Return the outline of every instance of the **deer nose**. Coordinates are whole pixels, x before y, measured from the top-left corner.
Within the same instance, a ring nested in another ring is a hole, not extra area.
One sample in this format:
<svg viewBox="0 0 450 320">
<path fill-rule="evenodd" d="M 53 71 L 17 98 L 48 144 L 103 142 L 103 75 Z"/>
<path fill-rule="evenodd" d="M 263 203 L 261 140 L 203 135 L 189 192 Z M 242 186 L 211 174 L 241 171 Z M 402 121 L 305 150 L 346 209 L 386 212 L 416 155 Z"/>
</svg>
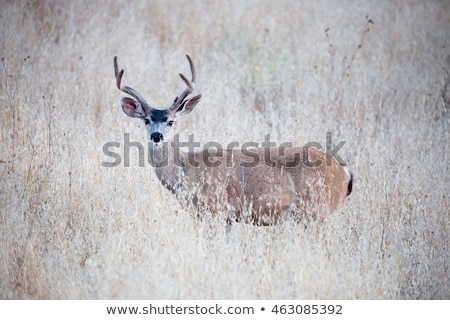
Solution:
<svg viewBox="0 0 450 320">
<path fill-rule="evenodd" d="M 163 135 L 159 132 L 153 132 L 151 135 L 151 140 L 155 142 L 156 143 L 161 142 L 159 141 L 163 140 Z"/>
</svg>

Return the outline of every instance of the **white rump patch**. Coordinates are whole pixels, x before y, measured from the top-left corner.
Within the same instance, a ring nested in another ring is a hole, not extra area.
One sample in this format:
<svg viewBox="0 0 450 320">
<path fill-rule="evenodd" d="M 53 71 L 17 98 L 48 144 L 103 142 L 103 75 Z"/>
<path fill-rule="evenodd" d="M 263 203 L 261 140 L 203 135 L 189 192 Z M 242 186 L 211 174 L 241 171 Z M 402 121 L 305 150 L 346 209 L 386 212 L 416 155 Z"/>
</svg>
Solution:
<svg viewBox="0 0 450 320">
<path fill-rule="evenodd" d="M 349 182 L 351 180 L 352 176 L 352 174 L 350 170 L 347 166 L 344 166 L 344 169 L 347 174 L 349 178 Z"/>
</svg>

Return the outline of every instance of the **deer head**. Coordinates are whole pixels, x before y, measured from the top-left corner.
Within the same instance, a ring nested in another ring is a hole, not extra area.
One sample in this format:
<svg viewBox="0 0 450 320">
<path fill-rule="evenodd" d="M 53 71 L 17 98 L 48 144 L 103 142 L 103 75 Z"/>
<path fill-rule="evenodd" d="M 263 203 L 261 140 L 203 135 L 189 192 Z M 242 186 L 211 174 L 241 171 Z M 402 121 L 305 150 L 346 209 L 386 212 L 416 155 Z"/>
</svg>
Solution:
<svg viewBox="0 0 450 320">
<path fill-rule="evenodd" d="M 148 104 L 142 96 L 131 87 L 121 85 L 122 77 L 124 73 L 123 69 L 119 70 L 117 61 L 117 57 L 114 57 L 114 66 L 116 82 L 118 89 L 132 97 L 122 97 L 121 104 L 124 112 L 129 116 L 143 119 L 147 129 L 148 137 L 151 142 L 151 147 L 159 147 L 163 141 L 171 141 L 173 138 L 173 125 L 177 117 L 189 114 L 199 102 L 202 95 L 200 94 L 191 98 L 187 99 L 190 94 L 194 91 L 196 80 L 196 71 L 190 55 L 186 55 L 191 69 L 192 79 L 188 80 L 183 74 L 179 74 L 181 78 L 185 83 L 187 87 L 180 95 L 176 97 L 171 106 L 165 109 L 157 109 Z"/>
</svg>

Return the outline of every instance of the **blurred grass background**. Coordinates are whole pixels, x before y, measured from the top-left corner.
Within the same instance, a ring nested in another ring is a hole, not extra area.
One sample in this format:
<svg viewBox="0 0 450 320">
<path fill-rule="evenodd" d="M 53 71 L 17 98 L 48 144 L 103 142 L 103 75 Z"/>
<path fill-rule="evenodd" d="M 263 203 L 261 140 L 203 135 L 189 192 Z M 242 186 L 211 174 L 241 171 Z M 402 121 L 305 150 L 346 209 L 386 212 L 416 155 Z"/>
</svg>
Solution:
<svg viewBox="0 0 450 320">
<path fill-rule="evenodd" d="M 450 299 L 449 253 L 450 139 L 450 5 L 448 1 L 286 1 L 12 1 L 0 0 L 0 298 L 5 299 Z M 119 105 L 120 93 L 115 86 L 112 61 L 115 54 L 125 69 L 124 82 L 141 92 L 151 104 L 165 109 L 184 87 L 177 74 L 189 72 L 184 53 L 191 53 L 198 70 L 198 91 L 205 95 L 195 111 L 178 124 L 182 139 L 192 132 L 201 143 L 213 140 L 226 145 L 232 141 L 261 141 L 268 132 L 275 141 L 291 141 L 298 146 L 313 140 L 325 144 L 326 131 L 333 131 L 334 142 L 347 141 L 339 153 L 355 174 L 354 191 L 342 209 L 322 222 L 311 223 L 307 228 L 288 221 L 278 226 L 264 228 L 236 223 L 227 234 L 224 222 L 206 218 L 199 222 L 179 206 L 171 193 L 163 188 L 148 164 L 139 168 L 136 154 L 129 167 L 105 168 L 100 163 L 110 160 L 101 151 L 107 141 L 123 142 L 123 133 L 130 133 L 131 141 L 147 142 L 142 122 L 125 116 Z"/>
</svg>

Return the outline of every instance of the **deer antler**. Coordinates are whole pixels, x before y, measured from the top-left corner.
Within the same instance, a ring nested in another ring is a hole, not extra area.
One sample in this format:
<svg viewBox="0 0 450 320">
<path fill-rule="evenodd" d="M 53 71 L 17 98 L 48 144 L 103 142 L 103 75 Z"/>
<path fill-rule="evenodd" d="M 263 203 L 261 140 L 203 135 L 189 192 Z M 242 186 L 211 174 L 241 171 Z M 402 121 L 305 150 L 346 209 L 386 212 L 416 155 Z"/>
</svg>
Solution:
<svg viewBox="0 0 450 320">
<path fill-rule="evenodd" d="M 121 83 L 122 77 L 124 73 L 124 68 L 119 71 L 117 59 L 116 55 L 114 58 L 114 67 L 116 82 L 118 89 L 125 93 L 126 93 L 133 97 L 140 103 L 146 114 L 149 114 L 153 108 L 148 104 L 145 100 L 137 91 L 130 87 L 126 86 L 121 86 Z"/>
<path fill-rule="evenodd" d="M 169 108 L 171 110 L 177 110 L 183 103 L 186 98 L 194 91 L 196 80 L 196 71 L 193 62 L 191 58 L 187 53 L 186 55 L 187 59 L 189 63 L 192 76 L 192 80 L 190 81 L 182 74 L 180 73 L 179 75 L 184 82 L 185 82 L 188 87 L 178 96 L 175 99 L 173 103 Z"/>
</svg>

